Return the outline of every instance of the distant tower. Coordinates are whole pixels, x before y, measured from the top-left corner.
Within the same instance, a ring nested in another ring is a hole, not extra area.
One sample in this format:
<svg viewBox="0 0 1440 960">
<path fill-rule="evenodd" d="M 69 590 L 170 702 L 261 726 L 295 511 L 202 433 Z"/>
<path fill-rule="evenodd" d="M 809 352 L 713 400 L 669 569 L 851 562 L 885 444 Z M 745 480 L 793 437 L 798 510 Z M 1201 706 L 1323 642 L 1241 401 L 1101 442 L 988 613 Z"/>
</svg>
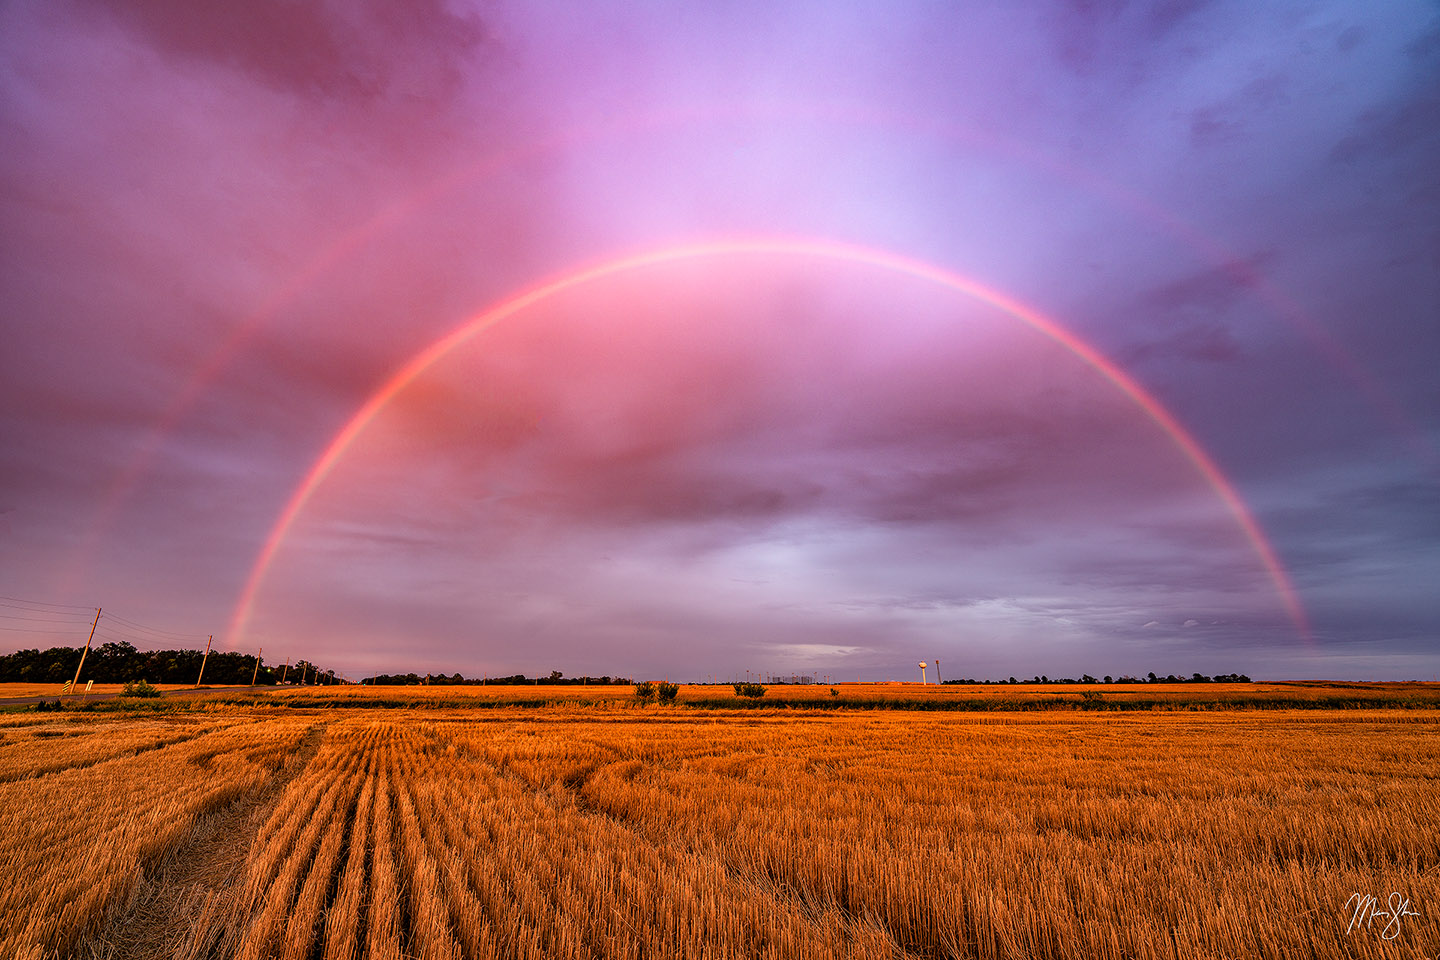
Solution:
<svg viewBox="0 0 1440 960">
<path fill-rule="evenodd" d="M 940 672 L 940 662 L 938 658 L 933 661 L 937 672 L 937 684 L 943 685 Z"/>
<path fill-rule="evenodd" d="M 925 673 L 927 665 L 926 661 L 921 661 L 918 665 L 922 672 L 922 685 L 926 684 L 926 675 Z"/>
</svg>

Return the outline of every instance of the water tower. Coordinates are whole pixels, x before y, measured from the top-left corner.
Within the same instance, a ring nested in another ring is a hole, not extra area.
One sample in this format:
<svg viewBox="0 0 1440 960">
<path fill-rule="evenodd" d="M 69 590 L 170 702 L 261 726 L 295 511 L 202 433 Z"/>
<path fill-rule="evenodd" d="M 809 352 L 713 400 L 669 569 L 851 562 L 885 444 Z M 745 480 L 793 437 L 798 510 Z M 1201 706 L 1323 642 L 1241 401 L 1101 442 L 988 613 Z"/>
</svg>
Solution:
<svg viewBox="0 0 1440 960">
<path fill-rule="evenodd" d="M 926 675 L 925 673 L 927 665 L 926 661 L 921 661 L 918 665 L 922 672 L 922 685 L 926 684 Z"/>
</svg>

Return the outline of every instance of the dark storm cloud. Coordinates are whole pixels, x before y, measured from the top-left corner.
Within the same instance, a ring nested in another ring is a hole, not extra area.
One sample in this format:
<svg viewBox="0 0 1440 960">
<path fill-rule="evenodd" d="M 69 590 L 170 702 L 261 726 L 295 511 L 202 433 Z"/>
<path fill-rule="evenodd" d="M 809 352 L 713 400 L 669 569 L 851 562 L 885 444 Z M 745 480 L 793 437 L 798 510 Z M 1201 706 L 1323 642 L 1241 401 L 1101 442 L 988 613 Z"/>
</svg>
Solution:
<svg viewBox="0 0 1440 960">
<path fill-rule="evenodd" d="M 1141 298 L 1141 306 L 1164 312 L 1188 312 L 1210 314 L 1221 313 L 1243 300 L 1254 299 L 1256 288 L 1265 282 L 1265 273 L 1277 260 L 1277 251 L 1270 249 L 1158 285 Z"/>
<path fill-rule="evenodd" d="M 1242 349 L 1229 328 L 1219 321 L 1209 320 L 1184 324 L 1164 338 L 1133 346 L 1127 349 L 1120 359 L 1128 366 L 1138 366 L 1153 358 L 1171 356 L 1184 359 L 1218 363 L 1237 360 L 1241 355 Z"/>
<path fill-rule="evenodd" d="M 440 0 L 391 1 L 358 5 L 260 0 L 242 5 L 186 3 L 182 0 L 87 0 L 87 5 L 110 16 L 167 56 L 235 68 L 278 90 L 306 96 L 324 96 L 371 106 L 386 99 L 411 107 L 433 105 L 454 96 L 461 84 L 462 76 L 485 51 L 486 32 L 478 16 L 461 16 Z"/>
<path fill-rule="evenodd" d="M 1200 150 L 1239 140 L 1245 135 L 1247 125 L 1260 121 L 1265 113 L 1283 109 L 1287 99 L 1287 78 L 1281 73 L 1271 73 L 1256 78 L 1223 100 L 1197 109 L 1191 114 L 1190 127 L 1192 143 Z"/>
<path fill-rule="evenodd" d="M 1411 99 L 1362 116 L 1355 123 L 1355 128 L 1331 149 L 1331 160 L 1341 164 L 1353 164 L 1365 157 L 1401 160 L 1419 148 L 1433 147 L 1440 124 L 1440 95 L 1418 90 Z"/>
<path fill-rule="evenodd" d="M 1166 358 L 1214 363 L 1234 362 L 1242 357 L 1244 348 L 1232 328 L 1237 307 L 1243 312 L 1252 309 L 1257 300 L 1269 294 L 1270 281 L 1266 277 L 1279 255 L 1272 249 L 1160 283 L 1136 298 L 1132 310 L 1147 319 L 1148 339 L 1139 340 L 1140 335 L 1132 333 L 1133 342 L 1118 356 L 1126 366 L 1141 369 L 1148 361 Z"/>
<path fill-rule="evenodd" d="M 1364 112 L 1355 121 L 1351 131 L 1344 134 L 1331 150 L 1328 158 L 1339 164 L 1352 165 L 1366 159 L 1387 161 L 1399 164 L 1420 159 L 1423 151 L 1433 151 L 1440 135 L 1440 93 L 1436 92 L 1435 82 L 1440 80 L 1440 41 L 1418 43 L 1412 48 L 1415 61 L 1414 85 L 1395 101 Z"/>
<path fill-rule="evenodd" d="M 1133 3 L 1126 0 L 1063 0 L 1052 5 L 1050 20 L 1053 24 L 1059 62 L 1085 78 L 1115 70 L 1115 59 L 1133 56 L 1155 42 L 1164 40 L 1210 4 L 1208 0 L 1172 0 L 1151 4 Z"/>
</svg>

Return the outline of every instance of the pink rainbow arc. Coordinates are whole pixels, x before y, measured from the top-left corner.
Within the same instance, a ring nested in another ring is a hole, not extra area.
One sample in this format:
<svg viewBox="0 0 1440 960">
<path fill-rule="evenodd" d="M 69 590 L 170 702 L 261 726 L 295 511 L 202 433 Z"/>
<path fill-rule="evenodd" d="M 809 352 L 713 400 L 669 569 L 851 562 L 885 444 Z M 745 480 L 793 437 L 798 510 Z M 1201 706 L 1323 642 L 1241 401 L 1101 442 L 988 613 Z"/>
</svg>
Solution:
<svg viewBox="0 0 1440 960">
<path fill-rule="evenodd" d="M 1253 268 L 1237 263 L 1237 255 L 1218 240 L 1134 192 L 1078 166 L 1063 163 L 1020 142 L 935 119 L 883 113 L 854 104 L 827 101 L 815 104 L 775 102 L 744 107 L 727 103 L 686 111 L 636 115 L 569 131 L 459 167 L 338 236 L 237 325 L 222 342 L 200 361 L 107 489 L 64 578 L 67 583 L 77 579 L 80 566 L 92 555 L 123 500 L 131 493 L 170 431 L 252 335 L 308 284 L 386 230 L 433 203 L 463 183 L 502 170 L 528 157 L 542 156 L 562 145 L 572 146 L 617 134 L 753 112 L 775 120 L 794 118 L 888 127 L 983 147 L 1040 170 L 1044 170 L 1150 222 L 1207 259 L 1226 266 L 1281 319 L 1299 328 L 1309 341 L 1356 386 L 1375 409 L 1410 443 L 1421 463 L 1440 465 L 1440 456 L 1389 392 L 1295 301 Z"/>
<path fill-rule="evenodd" d="M 261 585 L 288 532 L 316 490 L 359 435 L 395 396 L 446 354 L 489 327 L 563 291 L 601 279 L 647 267 L 688 260 L 729 255 L 793 256 L 856 263 L 929 281 L 975 298 L 1021 321 L 1066 348 L 1130 399 L 1157 425 L 1192 464 L 1235 519 L 1273 583 L 1290 619 L 1305 640 L 1311 637 L 1308 620 L 1294 586 L 1263 531 L 1235 489 L 1198 442 L 1155 397 L 1093 347 L 1031 307 L 947 269 L 887 251 L 817 238 L 744 238 L 672 246 L 615 259 L 575 271 L 526 290 L 473 317 L 414 356 L 373 393 L 330 442 L 292 494 L 265 541 L 235 606 L 227 632 L 227 644 L 233 648 L 243 633 Z"/>
</svg>

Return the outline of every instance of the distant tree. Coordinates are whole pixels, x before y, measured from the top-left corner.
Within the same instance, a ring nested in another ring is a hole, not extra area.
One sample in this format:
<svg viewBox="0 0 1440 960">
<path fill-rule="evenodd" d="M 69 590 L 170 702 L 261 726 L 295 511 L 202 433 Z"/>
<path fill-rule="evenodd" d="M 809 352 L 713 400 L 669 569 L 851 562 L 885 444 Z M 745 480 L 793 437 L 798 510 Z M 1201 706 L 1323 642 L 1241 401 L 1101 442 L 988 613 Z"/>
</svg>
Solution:
<svg viewBox="0 0 1440 960">
<path fill-rule="evenodd" d="M 1148 680 L 1149 682 L 1154 683 L 1158 682 L 1157 675 L 1152 671 L 1147 674 Z"/>
<path fill-rule="evenodd" d="M 136 649 L 131 643 L 123 642 L 106 642 L 92 652 L 93 671 L 91 677 L 102 682 L 121 682 L 133 679 L 138 672 L 138 664 L 139 656 Z"/>
<path fill-rule="evenodd" d="M 1110 684 L 1113 682 L 1111 675 L 1105 675 L 1103 682 L 1106 684 Z"/>
<path fill-rule="evenodd" d="M 125 683 L 120 697 L 148 698 L 156 698 L 160 696 L 160 691 L 143 679 L 137 681 Z"/>
</svg>

